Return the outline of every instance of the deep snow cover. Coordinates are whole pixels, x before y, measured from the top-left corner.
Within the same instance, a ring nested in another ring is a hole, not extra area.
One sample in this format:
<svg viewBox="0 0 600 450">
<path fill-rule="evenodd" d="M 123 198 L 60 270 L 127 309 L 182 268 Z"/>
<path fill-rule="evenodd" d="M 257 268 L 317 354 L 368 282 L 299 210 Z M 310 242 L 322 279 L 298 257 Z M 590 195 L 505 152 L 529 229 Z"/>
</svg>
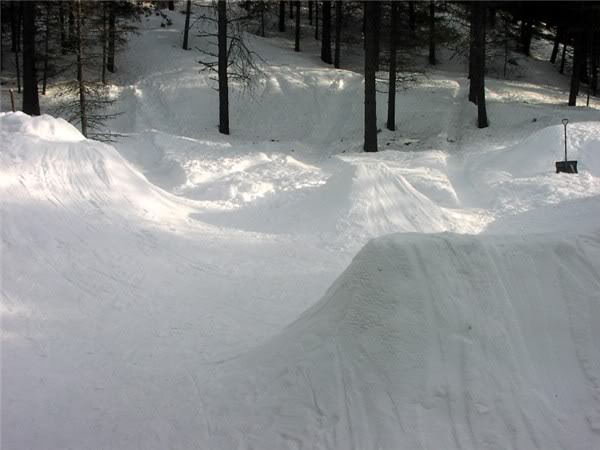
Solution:
<svg viewBox="0 0 600 450">
<path fill-rule="evenodd" d="M 193 53 L 177 49 L 182 17 L 175 15 L 175 29 L 160 28 L 158 18 L 148 18 L 122 58 L 129 63 L 112 87 L 126 113 L 109 126 L 125 136 L 113 146 L 87 140 L 63 119 L 0 113 L 2 352 L 2 449 L 318 448 L 395 449 L 595 449 L 600 445 L 600 134 L 600 114 L 596 108 L 563 108 L 565 80 L 543 61 L 529 61 L 522 81 L 488 80 L 490 129 L 474 128 L 475 109 L 465 100 L 468 81 L 450 66 L 439 69 L 417 87 L 399 93 L 398 133 L 381 132 L 379 154 L 361 154 L 362 76 L 355 71 L 326 69 L 310 51 L 294 55 L 286 38 L 252 39 L 253 45 L 270 64 L 267 77 L 252 96 L 232 95 L 232 137 L 220 136 L 215 129 L 216 96 L 207 77 L 199 73 Z M 554 174 L 554 161 L 563 159 L 562 117 L 569 116 L 569 152 L 579 163 L 580 175 Z M 378 100 L 380 119 L 385 109 L 384 94 Z"/>
</svg>

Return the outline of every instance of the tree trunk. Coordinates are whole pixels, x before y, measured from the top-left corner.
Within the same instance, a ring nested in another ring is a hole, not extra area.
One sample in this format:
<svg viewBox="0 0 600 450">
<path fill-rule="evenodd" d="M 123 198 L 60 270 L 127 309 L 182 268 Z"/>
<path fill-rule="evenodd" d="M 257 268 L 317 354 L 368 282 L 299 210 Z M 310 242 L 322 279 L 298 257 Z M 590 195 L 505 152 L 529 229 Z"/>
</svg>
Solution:
<svg viewBox="0 0 600 450">
<path fill-rule="evenodd" d="M 261 4 L 261 11 L 260 9 L 261 17 L 261 35 L 264 39 L 265 35 L 265 5 L 263 1 Z"/>
<path fill-rule="evenodd" d="M 567 46 L 565 42 L 563 45 L 563 47 L 561 59 L 561 63 L 559 71 L 560 74 L 563 74 L 564 72 L 566 57 L 566 50 Z"/>
<path fill-rule="evenodd" d="M 187 0 L 186 9 L 186 15 L 184 29 L 183 46 L 181 47 L 185 50 L 188 50 L 189 29 L 191 13 L 191 0 Z M 263 38 L 264 36 L 264 22 L 263 24 Z"/>
<path fill-rule="evenodd" d="M 295 50 L 296 52 L 300 52 L 300 34 L 301 29 L 300 18 L 300 1 L 296 0 L 294 5 L 296 9 L 295 26 Z"/>
<path fill-rule="evenodd" d="M 478 128 L 485 128 L 489 126 L 487 115 L 485 96 L 485 45 L 486 23 L 486 5 L 484 1 L 475 1 L 473 6 L 477 11 L 476 42 L 477 66 L 476 64 L 475 71 L 477 72 L 476 81 L 476 90 L 478 113 Z"/>
<path fill-rule="evenodd" d="M 76 29 L 77 57 L 77 76 L 79 91 L 80 117 L 81 129 L 83 136 L 87 138 L 88 128 L 88 120 L 86 106 L 86 96 L 83 72 L 83 49 L 82 26 L 82 19 L 81 0 L 77 0 Z"/>
<path fill-rule="evenodd" d="M 64 2 L 60 1 L 59 4 L 59 18 L 60 38 L 61 54 L 64 55 L 67 53 L 67 37 L 65 27 L 65 19 Z"/>
<path fill-rule="evenodd" d="M 114 65 L 115 61 L 115 52 L 116 30 L 116 18 L 114 6 L 111 1 L 109 8 L 108 23 L 108 48 L 107 65 L 107 69 L 109 72 L 114 73 L 115 69 Z"/>
<path fill-rule="evenodd" d="M 496 25 L 496 8 L 494 7 L 490 7 L 489 10 L 489 19 L 490 29 L 495 29 Z"/>
<path fill-rule="evenodd" d="M 376 30 L 375 49 L 376 63 L 375 68 L 378 72 L 380 68 L 380 50 L 381 26 L 379 25 L 381 22 L 381 4 L 376 10 L 375 22 L 377 25 Z"/>
<path fill-rule="evenodd" d="M 169 1 L 168 4 L 168 10 L 169 10 L 173 11 L 175 8 L 174 1 Z"/>
<path fill-rule="evenodd" d="M 470 4 L 470 30 L 469 34 L 470 38 L 469 43 L 469 68 L 468 77 L 470 81 L 469 86 L 469 92 L 468 97 L 469 101 L 475 104 L 477 103 L 477 79 L 476 62 L 477 58 L 476 43 L 476 31 L 477 25 L 476 23 L 477 19 L 476 15 L 477 11 L 477 7 L 474 7 L 474 2 Z"/>
<path fill-rule="evenodd" d="M 229 113 L 228 90 L 228 53 L 227 30 L 227 7 L 226 0 L 218 0 L 218 73 L 219 95 L 219 131 L 223 134 L 229 134 Z"/>
<path fill-rule="evenodd" d="M 435 39 L 435 2 L 432 0 L 430 0 L 429 5 L 429 19 L 430 27 L 429 34 L 429 63 L 434 66 L 437 62 L 436 58 Z"/>
<path fill-rule="evenodd" d="M 328 64 L 332 64 L 331 45 L 331 1 L 323 1 L 322 12 L 322 34 L 321 57 L 322 61 Z"/>
<path fill-rule="evenodd" d="M 365 4 L 365 12 L 366 16 L 365 25 L 365 71 L 364 127 L 364 152 L 377 152 L 377 122 L 376 99 L 376 79 L 377 49 L 376 45 L 379 23 L 377 24 L 378 10 L 380 6 L 378 1 L 367 1 Z"/>
<path fill-rule="evenodd" d="M 49 52 L 49 45 L 50 27 L 51 3 L 46 1 L 46 9 L 45 32 L 45 36 L 44 38 L 45 42 L 44 59 L 43 74 L 42 91 L 42 95 L 46 95 L 48 74 Z"/>
<path fill-rule="evenodd" d="M 390 45 L 389 68 L 389 78 L 388 101 L 387 128 L 391 131 L 395 131 L 395 114 L 396 92 L 396 67 L 398 24 L 398 3 L 392 0 L 391 5 Z"/>
<path fill-rule="evenodd" d="M 18 30 L 19 22 L 17 9 L 15 6 L 15 1 L 10 1 L 10 8 L 11 30 L 11 51 L 16 53 L 18 42 Z"/>
<path fill-rule="evenodd" d="M 23 13 L 23 2 L 19 3 L 19 8 L 17 14 L 16 40 L 15 63 L 16 68 L 17 88 L 17 92 L 21 94 L 21 81 L 20 64 L 19 57 L 21 46 L 20 42 L 21 38 L 22 23 Z"/>
<path fill-rule="evenodd" d="M 574 51 L 572 72 L 570 86 L 568 106 L 576 106 L 577 97 L 579 93 L 580 83 L 581 80 L 582 60 L 585 57 L 584 52 L 584 39 L 582 30 L 576 30 L 575 35 Z"/>
<path fill-rule="evenodd" d="M 103 84 L 106 85 L 106 77 L 107 55 L 108 32 L 107 21 L 108 23 L 107 10 L 107 3 L 105 0 L 102 4 L 103 11 L 102 22 L 103 29 L 102 34 L 102 68 L 101 75 Z"/>
<path fill-rule="evenodd" d="M 317 1 L 315 1 L 315 39 L 318 40 L 319 40 L 319 2 Z"/>
<path fill-rule="evenodd" d="M 342 0 L 336 0 L 336 11 L 335 34 L 335 43 L 334 64 L 334 68 L 339 69 L 340 67 L 341 40 L 342 11 Z"/>
<path fill-rule="evenodd" d="M 313 23 L 313 1 L 311 0 L 312 1 L 308 1 L 308 8 L 309 24 L 312 25 Z"/>
<path fill-rule="evenodd" d="M 285 1 L 280 1 L 279 4 L 279 32 L 285 32 Z"/>
<path fill-rule="evenodd" d="M 74 1 L 77 1 L 75 0 L 68 0 L 67 2 L 67 6 L 69 11 L 68 22 L 68 41 L 71 46 L 74 41 L 75 26 L 74 9 Z"/>
<path fill-rule="evenodd" d="M 410 38 L 414 40 L 416 37 L 416 27 L 415 10 L 414 1 L 410 1 L 408 2 L 409 10 L 409 24 Z"/>
<path fill-rule="evenodd" d="M 35 23 L 36 1 L 23 2 L 23 105 L 22 109 L 24 113 L 31 115 L 40 115 L 40 111 L 38 91 L 38 84 L 35 63 L 35 42 L 36 30 Z"/>
<path fill-rule="evenodd" d="M 290 0 L 289 9 L 289 17 L 290 19 L 294 19 L 294 0 Z"/>
<path fill-rule="evenodd" d="M 550 59 L 550 61 L 553 65 L 556 61 L 556 60 L 558 53 L 561 37 L 562 39 L 562 33 L 563 29 L 564 28 L 559 25 L 556 30 L 555 35 L 554 44 L 552 52 Z"/>
</svg>

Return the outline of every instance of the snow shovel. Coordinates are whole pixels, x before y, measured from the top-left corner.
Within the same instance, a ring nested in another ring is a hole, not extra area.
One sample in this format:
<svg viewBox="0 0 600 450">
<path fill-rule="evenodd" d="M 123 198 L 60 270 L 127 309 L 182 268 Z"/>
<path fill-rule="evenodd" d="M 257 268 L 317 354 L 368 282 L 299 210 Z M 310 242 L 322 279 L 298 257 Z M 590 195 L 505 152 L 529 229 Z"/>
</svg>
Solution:
<svg viewBox="0 0 600 450">
<path fill-rule="evenodd" d="M 565 138 L 564 136 L 565 152 L 565 157 L 564 161 L 559 161 L 555 162 L 556 170 L 556 174 L 561 172 L 566 173 L 577 174 L 578 173 L 577 166 L 577 161 L 575 160 L 569 161 L 567 155 L 567 125 L 569 121 L 566 118 L 562 120 L 564 127 Z"/>
</svg>

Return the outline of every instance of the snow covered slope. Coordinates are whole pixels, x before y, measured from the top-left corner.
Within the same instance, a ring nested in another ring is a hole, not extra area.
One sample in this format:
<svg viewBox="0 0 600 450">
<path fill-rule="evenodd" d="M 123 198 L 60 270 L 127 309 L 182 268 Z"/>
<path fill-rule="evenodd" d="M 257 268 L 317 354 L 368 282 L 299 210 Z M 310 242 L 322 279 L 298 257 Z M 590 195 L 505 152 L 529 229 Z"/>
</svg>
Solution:
<svg viewBox="0 0 600 450">
<path fill-rule="evenodd" d="M 322 299 L 278 335 L 228 368 L 231 372 L 216 397 L 217 404 L 228 396 L 229 409 L 215 411 L 209 420 L 210 448 L 232 448 L 244 441 L 244 448 L 387 449 L 596 449 L 600 441 L 600 232 L 588 236 L 528 235 L 514 237 L 398 234 L 372 240 L 355 258 Z"/>
</svg>

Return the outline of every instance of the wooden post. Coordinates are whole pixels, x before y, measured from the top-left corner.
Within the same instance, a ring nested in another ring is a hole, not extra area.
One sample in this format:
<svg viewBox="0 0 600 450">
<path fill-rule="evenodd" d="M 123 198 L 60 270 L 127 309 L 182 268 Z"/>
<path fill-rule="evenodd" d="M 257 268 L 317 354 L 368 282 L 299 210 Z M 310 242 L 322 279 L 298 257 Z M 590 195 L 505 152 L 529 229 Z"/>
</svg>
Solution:
<svg viewBox="0 0 600 450">
<path fill-rule="evenodd" d="M 16 104 L 14 91 L 11 87 L 11 89 L 9 89 L 11 101 L 12 111 L 13 113 L 16 112 Z"/>
</svg>

